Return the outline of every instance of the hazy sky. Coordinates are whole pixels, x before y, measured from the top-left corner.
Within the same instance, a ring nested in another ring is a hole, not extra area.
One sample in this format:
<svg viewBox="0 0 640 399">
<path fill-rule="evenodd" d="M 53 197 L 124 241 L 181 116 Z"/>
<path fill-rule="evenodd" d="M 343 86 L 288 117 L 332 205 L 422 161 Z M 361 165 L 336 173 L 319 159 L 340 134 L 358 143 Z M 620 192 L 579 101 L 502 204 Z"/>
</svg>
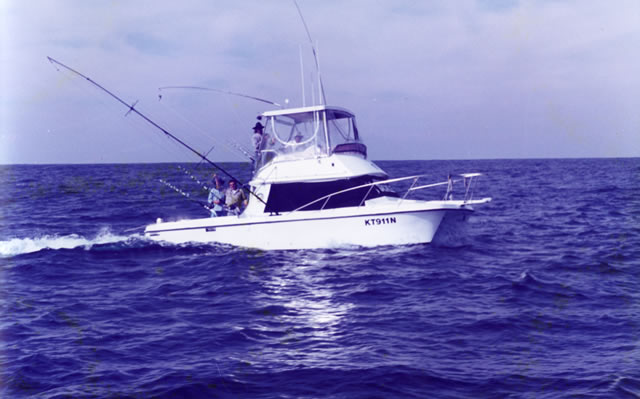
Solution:
<svg viewBox="0 0 640 399">
<path fill-rule="evenodd" d="M 298 0 L 320 54 L 320 62 L 328 103 L 353 110 L 372 159 L 446 159 L 640 156 L 640 0 L 562 0 L 376 1 Z M 130 102 L 139 100 L 137 108 L 204 153 L 214 146 L 211 159 L 243 161 L 235 146 L 248 147 L 256 114 L 269 108 L 266 104 L 227 95 L 193 91 L 166 91 L 159 102 L 157 87 L 169 85 L 198 85 L 232 91 L 301 106 L 303 79 L 307 105 L 317 88 L 307 36 L 292 0 L 187 0 L 175 1 L 55 0 L 4 0 L 0 2 L 1 71 L 0 92 L 0 163 L 64 163 L 184 161 L 198 160 L 132 115 L 125 117 L 126 108 L 71 74 L 60 72 L 46 60 L 48 55 L 87 75 Z M 300 47 L 302 51 L 304 80 L 301 76 Z"/>
</svg>

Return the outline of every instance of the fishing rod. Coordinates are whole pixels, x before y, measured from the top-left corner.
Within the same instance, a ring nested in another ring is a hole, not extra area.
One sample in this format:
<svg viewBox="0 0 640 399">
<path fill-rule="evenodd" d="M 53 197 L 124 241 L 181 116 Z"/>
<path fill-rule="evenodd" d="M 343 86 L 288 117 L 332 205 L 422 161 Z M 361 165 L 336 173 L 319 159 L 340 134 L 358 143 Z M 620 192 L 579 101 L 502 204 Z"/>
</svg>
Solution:
<svg viewBox="0 0 640 399">
<path fill-rule="evenodd" d="M 237 151 L 245 157 L 249 159 L 252 163 L 255 162 L 254 157 L 244 148 L 234 141 L 227 139 L 225 143 L 224 143 L 228 149 Z M 187 123 L 193 126 L 197 131 L 202 131 L 199 127 L 188 120 L 174 110 L 169 107 L 166 107 Z M 195 86 L 168 86 L 157 89 L 160 90 L 170 88 L 195 88 Z M 243 96 L 242 94 L 223 91 L 217 89 L 199 88 L 197 89 L 220 91 L 226 94 L 235 94 Z M 161 102 L 163 98 L 162 94 L 158 94 L 159 100 Z M 247 96 L 250 98 L 257 99 L 262 102 L 263 100 L 256 97 Z M 215 146 L 210 147 L 212 148 L 204 155 L 208 155 Z M 268 100 L 264 100 L 263 102 L 272 103 Z M 196 168 L 202 163 L 201 159 Z M 273 102 L 274 105 L 280 105 L 274 102 Z"/>
<path fill-rule="evenodd" d="M 158 179 L 158 181 L 184 197 L 188 200 L 198 204 L 208 210 L 210 210 L 209 205 L 201 201 L 196 200 L 190 197 L 190 194 L 186 193 L 177 187 L 166 181 L 162 179 Z"/>
<path fill-rule="evenodd" d="M 241 154 L 246 157 L 251 161 L 254 162 L 254 158 L 246 149 L 241 146 L 236 142 L 227 138 L 225 143 L 228 148 L 238 151 Z M 192 123 L 181 115 L 173 110 L 168 108 L 182 119 L 193 126 L 196 129 L 202 131 L 199 127 Z M 215 144 L 205 155 L 207 156 L 215 147 Z M 162 99 L 162 95 L 159 95 L 160 102 Z M 202 163 L 201 159 L 196 168 Z M 272 104 L 277 104 L 276 102 Z M 164 88 L 160 88 L 160 90 Z M 267 101 L 269 100 L 264 100 Z"/>
<path fill-rule="evenodd" d="M 147 122 L 164 133 L 164 134 L 177 142 L 217 169 L 219 170 L 233 180 L 240 181 L 223 168 L 209 159 L 198 151 L 174 135 L 140 112 L 135 107 L 137 101 L 131 105 L 129 104 L 101 85 L 85 75 L 58 61 L 50 57 L 46 57 L 52 64 L 57 65 L 83 78 L 109 95 L 128 108 L 128 110 L 125 116 L 132 112 L 143 118 Z M 256 194 L 248 188 L 246 184 L 242 184 L 251 194 L 261 202 L 266 205 L 266 203 Z"/>
<path fill-rule="evenodd" d="M 199 127 L 195 124 L 178 112 L 170 107 L 166 106 L 166 103 L 163 104 L 169 112 L 170 111 L 186 123 L 192 126 L 195 130 L 204 134 L 206 133 Z M 226 147 L 231 150 L 237 150 L 225 141 L 225 143 Z M 215 148 L 214 144 L 205 154 L 207 157 L 211 151 Z M 198 163 L 196 167 L 197 168 L 202 164 L 203 160 L 201 159 Z M 162 99 L 162 95 L 159 95 L 159 101 L 163 100 Z M 253 162 L 253 157 L 252 159 L 250 155 L 248 158 Z M 207 140 L 212 138 L 207 136 Z M 246 156 L 246 152 L 242 154 Z"/>
<path fill-rule="evenodd" d="M 273 101 L 253 96 L 240 93 L 234 92 L 213 88 L 204 87 L 198 86 L 166 86 L 158 88 L 159 91 L 171 89 L 179 89 L 209 91 L 232 95 L 247 98 L 277 106 L 281 108 L 285 108 L 282 105 Z M 162 95 L 159 93 L 159 100 L 162 100 Z"/>
<path fill-rule="evenodd" d="M 205 154 L 205 156 L 207 156 L 212 152 L 215 147 L 215 145 L 211 147 Z M 196 168 L 199 167 L 203 160 L 201 159 L 198 163 L 196 167 Z"/>
</svg>

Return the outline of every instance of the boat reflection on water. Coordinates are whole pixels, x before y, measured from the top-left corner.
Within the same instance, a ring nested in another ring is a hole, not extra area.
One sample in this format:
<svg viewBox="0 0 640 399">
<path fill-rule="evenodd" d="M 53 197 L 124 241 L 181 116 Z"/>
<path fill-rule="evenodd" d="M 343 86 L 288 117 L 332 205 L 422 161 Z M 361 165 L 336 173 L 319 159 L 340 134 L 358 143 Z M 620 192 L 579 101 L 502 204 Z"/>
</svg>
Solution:
<svg viewBox="0 0 640 399">
<path fill-rule="evenodd" d="M 344 298 L 338 299 L 327 281 L 336 278 L 336 269 L 328 266 L 344 256 L 318 251 L 288 251 L 269 257 L 269 264 L 276 260 L 281 266 L 267 270 L 254 271 L 249 278 L 261 287 L 249 298 L 254 308 L 258 310 L 249 325 L 241 327 L 244 332 L 254 340 L 259 351 L 249 350 L 249 356 L 246 360 L 258 368 L 270 368 L 277 364 L 288 366 L 326 364 L 327 358 L 332 358 L 337 362 L 342 361 L 339 341 L 347 328 L 347 320 L 354 305 Z M 345 254 L 352 251 L 346 250 Z"/>
</svg>

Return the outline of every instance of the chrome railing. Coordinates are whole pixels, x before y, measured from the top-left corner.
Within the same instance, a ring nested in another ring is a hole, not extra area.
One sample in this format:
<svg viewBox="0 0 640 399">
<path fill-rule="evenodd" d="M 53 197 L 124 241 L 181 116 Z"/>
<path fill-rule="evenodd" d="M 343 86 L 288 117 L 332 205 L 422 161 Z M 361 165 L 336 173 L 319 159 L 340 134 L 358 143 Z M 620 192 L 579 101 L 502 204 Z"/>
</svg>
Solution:
<svg viewBox="0 0 640 399">
<path fill-rule="evenodd" d="M 353 187 L 335 192 L 316 199 L 295 209 L 290 212 L 296 212 L 315 204 L 324 201 L 320 209 L 323 210 L 331 198 L 344 193 L 369 187 L 358 206 L 362 206 L 375 186 L 414 179 L 411 185 L 404 194 L 398 204 L 398 206 L 405 200 L 409 193 L 418 190 L 445 185 L 449 186 L 443 200 L 452 200 L 452 193 L 453 183 L 457 182 L 464 181 L 465 191 L 465 195 L 463 200 L 464 204 L 472 199 L 472 182 L 474 177 L 481 176 L 481 173 L 469 173 L 459 175 L 463 179 L 452 179 L 450 176 L 447 181 L 418 186 L 415 186 L 419 178 L 426 176 L 426 174 L 416 175 L 373 182 Z"/>
</svg>

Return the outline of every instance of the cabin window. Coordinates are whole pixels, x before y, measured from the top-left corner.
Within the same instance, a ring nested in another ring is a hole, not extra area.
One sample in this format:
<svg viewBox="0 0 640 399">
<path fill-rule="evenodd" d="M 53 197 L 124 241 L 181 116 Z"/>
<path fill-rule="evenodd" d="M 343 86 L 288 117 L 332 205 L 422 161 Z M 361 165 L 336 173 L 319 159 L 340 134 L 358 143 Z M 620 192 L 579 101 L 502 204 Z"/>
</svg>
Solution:
<svg viewBox="0 0 640 399">
<path fill-rule="evenodd" d="M 362 177 L 325 182 L 303 183 L 290 183 L 272 184 L 265 209 L 265 212 L 283 212 L 292 211 L 315 200 L 339 191 L 373 182 L 375 180 L 370 176 L 364 176 Z M 327 209 L 356 206 L 360 205 L 363 199 L 371 187 L 365 187 L 357 189 L 331 197 L 326 204 L 324 200 L 319 201 L 301 210 L 317 210 L 322 208 Z M 383 196 L 392 196 L 397 197 L 397 195 L 387 187 L 375 186 L 368 195 L 367 199 L 377 198 Z"/>
<path fill-rule="evenodd" d="M 345 143 L 355 142 L 360 140 L 355 123 L 355 118 L 351 115 L 347 113 L 333 110 L 326 110 L 327 120 L 327 127 L 329 134 L 329 140 L 332 147 Z"/>
<path fill-rule="evenodd" d="M 316 111 L 307 113 L 288 115 L 283 115 L 269 118 L 263 139 L 259 149 L 259 159 L 258 166 L 264 165 L 277 156 L 282 160 L 290 160 L 301 159 L 325 155 L 327 151 L 326 143 L 322 118 L 322 112 Z"/>
<path fill-rule="evenodd" d="M 352 115 L 337 111 L 327 111 L 327 125 L 329 144 L 332 149 L 332 153 L 359 153 L 366 158 L 366 146 L 360 142 L 359 134 L 355 123 L 355 119 Z"/>
<path fill-rule="evenodd" d="M 366 158 L 366 147 L 361 143 L 354 116 L 350 112 L 334 109 L 319 109 L 310 111 L 268 116 L 265 132 L 256 149 L 258 153 L 257 166 L 258 168 L 277 157 L 282 161 L 311 158 L 330 155 L 334 153 L 359 153 Z"/>
</svg>

